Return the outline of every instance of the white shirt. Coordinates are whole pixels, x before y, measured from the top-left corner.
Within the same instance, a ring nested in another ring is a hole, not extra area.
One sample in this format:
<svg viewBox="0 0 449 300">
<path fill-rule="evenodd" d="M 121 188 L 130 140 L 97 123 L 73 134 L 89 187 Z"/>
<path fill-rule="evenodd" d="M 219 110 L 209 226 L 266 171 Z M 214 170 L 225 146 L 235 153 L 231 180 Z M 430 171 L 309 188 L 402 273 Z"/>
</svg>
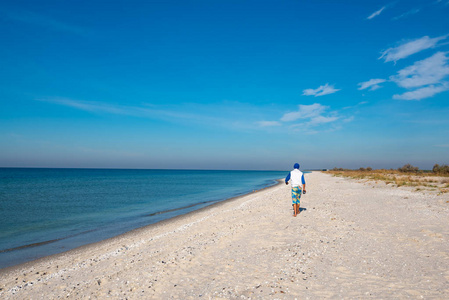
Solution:
<svg viewBox="0 0 449 300">
<path fill-rule="evenodd" d="M 300 186 L 301 187 L 304 183 L 305 185 L 304 177 L 303 173 L 299 170 L 297 169 L 295 169 L 290 172 L 291 185 L 292 187 L 296 187 Z"/>
</svg>

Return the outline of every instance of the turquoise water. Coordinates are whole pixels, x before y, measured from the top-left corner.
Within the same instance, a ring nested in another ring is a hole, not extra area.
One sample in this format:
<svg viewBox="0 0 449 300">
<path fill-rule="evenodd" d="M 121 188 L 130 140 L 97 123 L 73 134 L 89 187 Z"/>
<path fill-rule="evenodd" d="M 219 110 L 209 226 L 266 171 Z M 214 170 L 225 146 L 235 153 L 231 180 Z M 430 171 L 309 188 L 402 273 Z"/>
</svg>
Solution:
<svg viewBox="0 0 449 300">
<path fill-rule="evenodd" d="M 100 169 L 20 169 L 0 168 L 0 269 L 48 255 L 62 252 L 86 244 L 102 240 L 150 224 L 198 209 L 211 204 L 258 189 L 276 184 L 276 179 L 285 177 L 288 172 L 270 171 L 223 171 L 189 170 L 122 170 Z"/>
</svg>

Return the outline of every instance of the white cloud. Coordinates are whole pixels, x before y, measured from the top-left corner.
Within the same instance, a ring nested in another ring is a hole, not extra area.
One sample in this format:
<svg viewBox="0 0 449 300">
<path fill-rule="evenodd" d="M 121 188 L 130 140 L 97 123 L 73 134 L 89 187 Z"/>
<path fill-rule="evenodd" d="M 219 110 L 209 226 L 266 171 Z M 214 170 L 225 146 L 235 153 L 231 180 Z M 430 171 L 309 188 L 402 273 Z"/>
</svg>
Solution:
<svg viewBox="0 0 449 300">
<path fill-rule="evenodd" d="M 383 7 L 377 11 L 376 11 L 366 18 L 369 20 L 370 20 L 377 16 L 381 14 L 382 12 L 386 7 L 385 5 L 384 7 Z"/>
<path fill-rule="evenodd" d="M 310 96 L 316 96 L 314 97 L 322 96 L 334 93 L 338 91 L 340 91 L 340 89 L 335 89 L 333 85 L 329 85 L 327 82 L 324 86 L 321 86 L 316 89 L 307 89 L 303 90 L 303 94 L 301 95 Z"/>
<path fill-rule="evenodd" d="M 343 107 L 342 110 L 344 110 L 353 109 L 366 104 L 370 102 L 367 101 L 362 101 L 360 102 L 355 105 Z"/>
<path fill-rule="evenodd" d="M 382 87 L 379 85 L 373 85 L 370 89 L 370 91 L 374 91 Z"/>
<path fill-rule="evenodd" d="M 136 117 L 156 119 L 161 119 L 171 121 L 180 121 L 180 120 L 197 122 L 225 123 L 226 119 L 221 119 L 209 116 L 181 111 L 158 109 L 154 107 L 144 106 L 132 106 L 112 104 L 101 102 L 77 100 L 68 98 L 58 97 L 48 97 L 37 99 L 39 101 L 43 101 L 78 109 L 92 113 L 103 113 Z"/>
<path fill-rule="evenodd" d="M 419 9 L 413 9 L 409 11 L 398 16 L 392 18 L 392 20 L 398 20 L 407 16 L 415 14 L 419 12 L 421 10 Z"/>
<path fill-rule="evenodd" d="M 303 119 L 316 117 L 322 114 L 329 107 L 316 103 L 314 104 L 310 105 L 299 105 L 298 107 L 298 111 L 286 113 L 281 119 L 281 121 L 286 122 L 294 121 L 299 119 Z"/>
<path fill-rule="evenodd" d="M 322 116 L 318 116 L 311 118 L 311 119 L 308 123 L 308 125 L 314 126 L 315 125 L 323 124 L 333 122 L 339 119 L 339 117 L 335 116 L 328 117 Z"/>
<path fill-rule="evenodd" d="M 261 127 L 267 127 L 280 126 L 281 124 L 280 122 L 276 121 L 260 121 L 256 123 Z"/>
<path fill-rule="evenodd" d="M 43 15 L 28 11 L 12 12 L 14 11 L 7 11 L 6 14 L 9 19 L 16 21 L 22 22 L 47 28 L 58 31 L 66 32 L 80 35 L 85 36 L 88 32 L 86 29 L 79 26 L 76 26 L 59 21 Z"/>
<path fill-rule="evenodd" d="M 448 62 L 449 58 L 446 56 L 448 52 L 438 52 L 428 58 L 417 62 L 412 65 L 401 70 L 395 76 L 390 76 L 390 80 L 394 82 L 399 86 L 408 89 L 415 89 L 401 94 L 395 94 L 392 99 L 403 100 L 419 100 L 431 97 L 439 93 L 444 92 L 449 90 L 449 83 L 446 79 L 449 75 L 449 67 Z"/>
<path fill-rule="evenodd" d="M 37 100 L 42 101 L 49 102 L 61 105 L 71 107 L 90 112 L 104 112 L 114 114 L 129 115 L 133 115 L 137 112 L 135 108 L 121 106 L 117 106 L 99 102 L 88 101 L 76 100 L 67 98 L 59 97 L 48 97 L 46 98 L 41 98 Z"/>
<path fill-rule="evenodd" d="M 444 52 L 437 52 L 432 56 L 428 58 L 414 63 L 414 64 L 399 71 L 397 75 L 393 76 L 390 76 L 390 80 L 396 83 L 400 86 L 406 88 L 415 88 L 427 85 L 440 83 L 449 73 L 449 66 L 447 63 L 448 58 Z"/>
<path fill-rule="evenodd" d="M 344 123 L 348 123 L 353 121 L 354 120 L 354 116 L 351 116 L 343 120 Z"/>
<path fill-rule="evenodd" d="M 317 103 L 309 105 L 298 105 L 298 109 L 295 111 L 285 113 L 280 119 L 279 121 L 260 121 L 256 123 L 261 127 L 280 126 L 288 125 L 288 128 L 296 132 L 300 132 L 306 134 L 315 134 L 321 132 L 329 132 L 341 129 L 343 124 L 353 121 L 353 119 L 355 118 L 341 115 L 336 111 L 329 111 L 330 107 Z"/>
<path fill-rule="evenodd" d="M 389 62 L 392 61 L 396 62 L 401 59 L 402 59 L 419 52 L 427 49 L 436 47 L 439 41 L 446 39 L 449 35 L 445 35 L 438 37 L 434 38 L 430 38 L 427 36 L 407 42 L 405 42 L 396 47 L 385 50 L 379 58 L 380 59 L 384 59 L 385 62 Z"/>
<path fill-rule="evenodd" d="M 359 90 L 363 90 L 369 88 L 370 88 L 371 91 L 373 91 L 382 87 L 378 85 L 381 83 L 386 82 L 386 80 L 384 79 L 371 79 L 371 80 L 364 82 L 359 83 L 358 85 L 361 86 L 357 89 Z"/>
<path fill-rule="evenodd" d="M 43 97 L 36 100 L 81 110 L 96 115 L 115 115 L 160 120 L 171 123 L 192 124 L 222 127 L 233 130 L 242 130 L 266 128 L 283 125 L 280 121 L 268 121 L 264 120 L 256 122 L 257 119 L 263 111 L 260 106 L 248 106 L 234 101 L 230 106 L 230 102 L 218 103 L 204 105 L 202 104 L 190 103 L 174 105 L 155 105 L 147 103 L 143 103 L 139 105 L 128 105 L 114 104 L 105 102 L 80 100 L 61 97 Z M 266 111 L 268 115 L 273 115 L 272 109 Z"/>
<path fill-rule="evenodd" d="M 335 129 L 335 122 L 342 118 L 334 111 L 326 112 L 330 107 L 326 106 L 317 103 L 310 105 L 298 105 L 298 111 L 286 113 L 281 119 L 281 121 L 286 122 L 290 122 L 300 120 L 303 122 L 296 124 L 292 124 L 290 127 L 308 134 L 314 134 L 324 130 L 325 131 L 331 127 Z M 318 126 L 328 124 L 327 128 L 316 129 Z"/>
<path fill-rule="evenodd" d="M 436 86 L 432 85 L 418 89 L 414 90 L 415 91 L 406 92 L 400 95 L 395 95 L 394 94 L 393 99 L 400 100 L 419 100 L 427 98 L 432 97 L 436 94 L 449 90 L 449 83 L 443 83 L 442 85 Z"/>
</svg>

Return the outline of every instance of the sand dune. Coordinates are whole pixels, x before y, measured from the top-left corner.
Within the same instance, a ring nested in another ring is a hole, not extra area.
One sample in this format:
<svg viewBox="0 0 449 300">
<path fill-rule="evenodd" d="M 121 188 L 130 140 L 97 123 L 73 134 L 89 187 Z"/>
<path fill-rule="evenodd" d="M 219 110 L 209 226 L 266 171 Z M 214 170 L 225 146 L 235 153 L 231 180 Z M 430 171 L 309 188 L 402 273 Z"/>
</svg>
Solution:
<svg viewBox="0 0 449 300">
<path fill-rule="evenodd" d="M 174 219 L 134 231 L 118 237 L 22 265 L 0 271 L 0 299 L 29 299 L 86 298 L 155 299 L 240 298 L 288 299 L 347 298 L 449 298 L 449 195 L 426 192 L 416 192 L 406 188 L 394 188 L 381 183 L 365 182 L 333 177 L 324 173 L 315 172 L 306 176 L 308 193 L 302 199 L 303 210 L 297 218 L 292 217 L 290 188 L 282 184 Z"/>
</svg>

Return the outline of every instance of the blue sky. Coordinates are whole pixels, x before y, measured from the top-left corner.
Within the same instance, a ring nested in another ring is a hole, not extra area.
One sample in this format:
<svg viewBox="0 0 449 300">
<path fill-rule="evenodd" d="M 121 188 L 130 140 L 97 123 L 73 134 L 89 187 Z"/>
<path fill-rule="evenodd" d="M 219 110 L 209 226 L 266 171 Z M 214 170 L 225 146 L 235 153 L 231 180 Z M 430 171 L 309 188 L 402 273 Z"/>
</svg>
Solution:
<svg viewBox="0 0 449 300">
<path fill-rule="evenodd" d="M 363 167 L 394 168 L 410 163 L 423 169 L 430 169 L 436 163 L 449 165 L 449 0 L 397 1 L 116 1 L 37 1 L 5 0 L 0 3 L 0 63 L 0 167 L 170 168 L 217 169 L 290 169 L 294 162 L 300 162 L 303 168 Z"/>
</svg>

